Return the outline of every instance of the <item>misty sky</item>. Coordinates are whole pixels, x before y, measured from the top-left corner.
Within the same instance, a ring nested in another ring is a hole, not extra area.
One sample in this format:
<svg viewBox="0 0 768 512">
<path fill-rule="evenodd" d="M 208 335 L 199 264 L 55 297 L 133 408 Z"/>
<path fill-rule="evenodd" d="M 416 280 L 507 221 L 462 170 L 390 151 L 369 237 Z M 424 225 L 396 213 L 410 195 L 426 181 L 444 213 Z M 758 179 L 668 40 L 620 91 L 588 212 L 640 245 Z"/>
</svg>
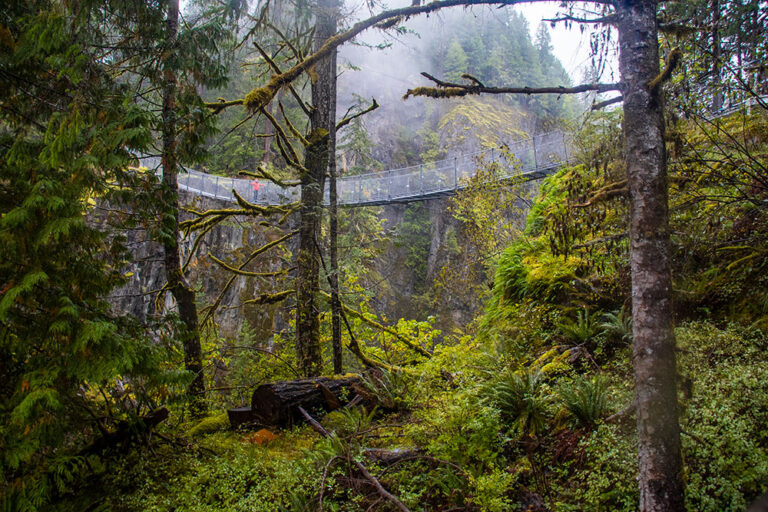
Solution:
<svg viewBox="0 0 768 512">
<path fill-rule="evenodd" d="M 589 31 L 582 33 L 577 26 L 567 30 L 562 23 L 558 23 L 553 29 L 548 22 L 555 55 L 561 62 L 571 77 L 574 84 L 581 82 L 584 74 L 584 70 L 589 67 L 590 59 Z M 541 2 L 519 6 L 515 8 L 527 18 L 533 35 L 542 20 L 556 17 L 558 9 L 556 2 Z M 617 81 L 618 68 L 614 49 L 609 58 L 609 67 L 603 81 Z M 611 77 L 611 70 L 615 76 Z"/>
<path fill-rule="evenodd" d="M 559 59 L 575 84 L 583 82 L 584 73 L 590 66 L 590 26 L 583 33 L 577 25 L 567 29 L 562 22 L 553 27 L 547 23 L 551 36 L 555 56 Z M 514 9 L 523 14 L 528 20 L 532 41 L 536 30 L 543 19 L 553 18 L 557 15 L 559 2 L 537 2 L 516 6 Z M 419 42 L 408 36 L 387 36 L 376 30 L 370 30 L 361 35 L 358 39 L 370 44 L 388 42 L 395 46 L 410 45 L 417 46 Z M 438 13 L 431 15 L 432 23 L 426 22 L 422 16 L 410 20 L 405 24 L 409 29 L 413 28 L 425 38 L 431 30 L 440 30 L 439 19 L 446 14 Z M 354 19 L 359 20 L 368 16 L 371 12 L 365 7 L 365 0 L 346 0 L 346 11 Z M 608 63 L 602 80 L 608 82 L 617 81 L 618 69 L 614 50 L 608 58 Z M 409 5 L 411 0 L 387 0 L 384 8 L 395 8 Z M 463 12 L 459 7 L 443 11 L 448 15 Z M 496 8 L 487 6 L 472 7 L 471 10 L 488 10 L 492 12 Z M 523 86 L 529 84 L 492 84 L 500 86 Z M 464 11 L 464 15 L 471 16 L 471 12 Z"/>
</svg>

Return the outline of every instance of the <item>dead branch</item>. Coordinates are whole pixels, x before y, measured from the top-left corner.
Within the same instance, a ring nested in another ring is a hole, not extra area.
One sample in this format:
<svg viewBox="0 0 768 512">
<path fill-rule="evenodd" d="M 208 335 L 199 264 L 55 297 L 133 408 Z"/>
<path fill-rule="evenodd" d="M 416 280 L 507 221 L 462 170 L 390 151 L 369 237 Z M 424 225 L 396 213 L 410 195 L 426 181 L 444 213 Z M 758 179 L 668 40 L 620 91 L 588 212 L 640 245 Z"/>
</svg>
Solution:
<svg viewBox="0 0 768 512">
<path fill-rule="evenodd" d="M 350 116 L 346 117 L 339 122 L 336 126 L 337 131 L 344 127 L 356 118 L 360 117 L 377 109 L 379 105 L 374 97 L 372 103 L 369 107 L 357 113 Z"/>
<path fill-rule="evenodd" d="M 556 18 L 546 18 L 541 20 L 552 23 L 563 22 L 572 22 L 586 24 L 612 24 L 617 22 L 617 17 L 615 13 L 597 18 L 582 18 L 569 15 Z"/>
<path fill-rule="evenodd" d="M 253 43 L 255 47 L 273 71 L 275 73 L 280 74 L 282 71 L 272 57 L 270 57 L 267 53 L 255 40 Z M 308 117 L 312 113 L 310 108 L 290 83 L 288 86 L 289 90 L 294 97 L 301 108 Z M 290 46 L 293 50 L 295 52 L 292 46 Z"/>
<path fill-rule="evenodd" d="M 623 101 L 625 99 L 621 95 L 620 96 L 613 98 L 594 104 L 591 108 L 592 112 L 593 111 L 599 110 L 606 107 Z"/>
<path fill-rule="evenodd" d="M 225 102 L 227 105 L 215 104 L 209 106 L 219 112 L 224 108 L 235 105 L 242 105 L 251 110 L 258 110 L 270 103 L 279 90 L 292 82 L 339 46 L 351 40 L 364 31 L 392 18 L 406 19 L 421 14 L 428 14 L 445 8 L 459 6 L 468 7 L 476 5 L 492 5 L 505 6 L 525 3 L 531 0 L 436 0 L 423 5 L 417 4 L 406 7 L 384 11 L 367 19 L 354 24 L 350 29 L 327 39 L 320 49 L 292 67 L 282 73 L 274 75 L 266 85 L 254 89 L 241 99 Z M 593 3 L 608 5 L 613 5 L 613 0 L 593 0 Z"/>
<path fill-rule="evenodd" d="M 397 508 L 403 512 L 410 512 L 408 508 L 394 496 L 386 490 L 376 478 L 371 475 L 362 463 L 352 458 L 351 460 L 360 472 L 374 487 L 380 496 L 394 504 Z M 331 434 L 318 422 L 308 414 L 300 405 L 298 410 L 316 431 L 326 438 L 331 437 Z"/>
<path fill-rule="evenodd" d="M 436 98 L 459 97 L 468 95 L 487 94 L 575 94 L 593 91 L 600 93 L 619 90 L 621 84 L 603 84 L 597 83 L 568 87 L 561 86 L 536 88 L 530 87 L 490 87 L 484 86 L 478 81 L 469 75 L 466 79 L 473 82 L 472 84 L 460 84 L 441 80 L 425 72 L 421 72 L 423 76 L 435 83 L 438 87 L 417 87 L 407 91 L 402 99 L 406 99 L 412 96 L 423 96 Z"/>
<path fill-rule="evenodd" d="M 659 86 L 670 78 L 672 73 L 682 59 L 682 52 L 678 47 L 672 49 L 667 56 L 665 63 L 665 69 L 649 83 L 649 88 L 652 90 L 657 89 Z"/>
<path fill-rule="evenodd" d="M 212 304 L 199 312 L 205 316 L 200 324 L 205 324 L 211 320 L 215 312 L 221 304 L 224 296 L 228 291 L 238 276 L 237 274 L 231 276 L 220 293 Z M 297 234 L 299 230 L 295 230 L 280 238 L 269 243 L 259 248 L 252 252 L 238 268 L 238 270 L 242 270 L 254 259 L 260 254 L 272 248 Z"/>
<path fill-rule="evenodd" d="M 251 177 L 259 179 L 264 179 L 273 183 L 283 188 L 287 188 L 300 185 L 300 181 L 286 181 L 276 177 L 271 173 L 270 173 L 261 165 L 255 172 L 245 171 L 240 171 L 239 174 L 245 176 Z"/>
<path fill-rule="evenodd" d="M 350 340 L 348 348 L 362 363 L 366 368 L 381 368 L 391 372 L 398 371 L 406 371 L 400 367 L 377 361 L 375 361 L 364 354 L 357 339 L 354 334 L 343 307 L 343 302 L 340 315 L 347 329 Z M 315 239 L 315 246 L 317 249 L 324 272 L 329 285 L 331 286 L 330 274 L 327 267 L 318 243 Z"/>
<path fill-rule="evenodd" d="M 256 304 L 271 304 L 282 301 L 295 294 L 297 290 L 292 289 L 286 290 L 272 294 L 264 293 L 260 294 L 257 298 L 247 300 L 242 302 L 241 305 Z"/>
</svg>

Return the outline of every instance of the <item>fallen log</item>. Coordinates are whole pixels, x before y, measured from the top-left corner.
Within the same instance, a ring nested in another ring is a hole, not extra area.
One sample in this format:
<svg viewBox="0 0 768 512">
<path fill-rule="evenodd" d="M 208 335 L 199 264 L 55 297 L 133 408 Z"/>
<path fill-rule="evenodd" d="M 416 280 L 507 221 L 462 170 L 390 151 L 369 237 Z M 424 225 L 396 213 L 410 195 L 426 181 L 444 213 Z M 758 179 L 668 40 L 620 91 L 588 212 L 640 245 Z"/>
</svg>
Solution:
<svg viewBox="0 0 768 512">
<path fill-rule="evenodd" d="M 356 389 L 360 389 L 361 383 L 360 376 L 346 376 L 335 378 L 328 378 L 324 377 L 277 382 L 261 385 L 253 392 L 251 407 L 252 421 L 263 425 L 286 427 L 304 420 L 299 407 L 316 412 L 328 412 L 342 407 L 358 394 Z"/>
</svg>

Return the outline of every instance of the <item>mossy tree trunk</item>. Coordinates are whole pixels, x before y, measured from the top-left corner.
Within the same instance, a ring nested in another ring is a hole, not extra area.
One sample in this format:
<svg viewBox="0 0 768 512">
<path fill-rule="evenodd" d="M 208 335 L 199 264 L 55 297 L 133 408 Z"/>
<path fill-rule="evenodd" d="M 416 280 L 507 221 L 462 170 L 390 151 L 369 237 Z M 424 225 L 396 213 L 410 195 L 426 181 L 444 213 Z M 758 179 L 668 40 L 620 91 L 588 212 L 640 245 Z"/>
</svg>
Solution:
<svg viewBox="0 0 768 512">
<path fill-rule="evenodd" d="M 311 131 L 306 149 L 304 166 L 306 170 L 301 177 L 301 199 L 298 254 L 297 259 L 297 352 L 301 371 L 306 376 L 318 376 L 322 371 L 322 353 L 319 337 L 319 271 L 320 267 L 318 238 L 322 219 L 323 197 L 326 173 L 328 169 L 331 125 L 335 123 L 336 89 L 335 56 L 329 55 L 315 65 L 311 88 L 313 109 L 310 117 Z M 327 39 L 335 34 L 338 11 L 336 0 L 321 0 L 316 9 L 316 22 L 314 48 L 319 49 Z"/>
<path fill-rule="evenodd" d="M 684 510 L 680 437 L 676 383 L 676 363 L 671 294 L 671 258 L 662 87 L 655 78 L 660 76 L 657 25 L 657 2 L 653 0 L 624 0 L 617 5 L 620 53 L 619 61 L 624 101 L 624 129 L 626 167 L 630 197 L 630 231 L 634 349 L 633 353 L 638 439 L 640 510 L 644 512 L 671 512 Z"/>
<path fill-rule="evenodd" d="M 180 318 L 183 324 L 182 340 L 185 360 L 185 368 L 194 375 L 188 389 L 191 411 L 194 416 L 202 416 L 205 412 L 204 394 L 205 390 L 202 369 L 202 355 L 198 324 L 198 318 L 194 292 L 186 281 L 181 268 L 181 257 L 179 247 L 179 205 L 177 176 L 178 172 L 177 151 L 177 127 L 176 104 L 177 80 L 175 66 L 175 56 L 179 22 L 179 0 L 170 0 L 167 8 L 165 49 L 163 55 L 162 160 L 163 173 L 162 204 L 163 215 L 161 228 L 167 286 L 176 301 Z"/>
<path fill-rule="evenodd" d="M 342 308 L 339 293 L 340 271 L 338 261 L 338 215 L 336 149 L 336 128 L 335 115 L 331 115 L 329 129 L 329 220 L 330 254 L 330 263 L 331 273 L 330 277 L 331 297 L 333 368 L 334 374 L 343 374 L 343 367 L 341 333 L 341 316 Z M 331 54 L 331 69 L 334 76 L 333 80 L 332 103 L 331 112 L 335 114 L 336 108 L 336 51 Z"/>
</svg>

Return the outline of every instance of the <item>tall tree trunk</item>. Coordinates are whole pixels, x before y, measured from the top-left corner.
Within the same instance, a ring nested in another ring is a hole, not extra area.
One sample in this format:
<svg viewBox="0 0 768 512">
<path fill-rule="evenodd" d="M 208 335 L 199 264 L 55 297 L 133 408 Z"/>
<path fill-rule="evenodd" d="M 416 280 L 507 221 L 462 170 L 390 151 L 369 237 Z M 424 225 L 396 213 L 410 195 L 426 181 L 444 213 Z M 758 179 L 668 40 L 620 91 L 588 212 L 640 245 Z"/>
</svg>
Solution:
<svg viewBox="0 0 768 512">
<path fill-rule="evenodd" d="M 270 121 L 265 118 L 264 143 L 264 153 L 262 157 L 262 164 L 269 164 L 271 160 L 271 148 L 273 127 Z M 267 112 L 271 114 L 272 112 L 271 104 L 264 107 Z"/>
<path fill-rule="evenodd" d="M 722 48 L 720 34 L 721 13 L 720 0 L 711 0 L 712 22 L 712 29 L 711 33 L 712 43 L 712 72 L 713 74 L 712 87 L 714 91 L 712 107 L 713 112 L 721 109 L 723 105 L 723 94 L 721 86 L 721 60 Z"/>
<path fill-rule="evenodd" d="M 334 50 L 330 57 L 332 61 L 330 66 L 333 74 L 331 100 L 331 115 L 329 127 L 329 203 L 330 209 L 329 213 L 330 247 L 330 261 L 331 273 L 330 277 L 331 295 L 332 330 L 333 370 L 336 375 L 343 374 L 343 366 L 341 332 L 341 303 L 339 293 L 340 270 L 338 263 L 338 215 L 336 151 L 336 122 L 335 118 L 336 106 L 336 73 L 337 69 L 336 62 L 337 52 Z"/>
<path fill-rule="evenodd" d="M 177 144 L 176 135 L 177 128 L 176 101 L 177 77 L 173 68 L 174 64 L 179 20 L 179 0 L 171 0 L 168 4 L 163 70 L 162 145 L 163 186 L 162 199 L 164 215 L 162 221 L 164 260 L 168 288 L 176 301 L 180 318 L 184 326 L 182 338 L 186 369 L 194 375 L 188 389 L 191 411 L 194 416 L 199 416 L 205 413 L 201 344 L 199 336 L 197 311 L 194 292 L 187 283 L 182 272 L 179 248 L 179 204 L 177 179 L 178 167 L 176 155 Z"/>
<path fill-rule="evenodd" d="M 652 0 L 625 0 L 617 6 L 619 16 L 620 70 L 623 87 L 625 156 L 630 197 L 630 229 L 634 350 L 633 354 L 638 438 L 640 506 L 642 512 L 672 512 L 684 510 L 683 486 L 681 478 L 681 456 L 676 385 L 676 362 L 671 299 L 671 257 L 668 218 L 667 176 L 662 93 L 660 85 L 652 89 L 648 86 L 659 74 L 659 62 L 656 13 L 656 2 Z"/>
<path fill-rule="evenodd" d="M 297 284 L 297 350 L 300 367 L 305 376 L 316 376 L 322 372 L 322 356 L 319 338 L 318 298 L 319 286 L 319 269 L 318 238 L 322 216 L 322 207 L 325 178 L 328 167 L 331 123 L 335 123 L 335 60 L 329 56 L 317 63 L 314 68 L 315 74 L 311 87 L 313 108 L 310 118 L 311 128 L 305 155 L 306 172 L 301 176 L 301 198 Z M 317 10 L 314 49 L 319 49 L 326 40 L 336 33 L 337 8 L 335 0 L 320 0 Z"/>
</svg>

